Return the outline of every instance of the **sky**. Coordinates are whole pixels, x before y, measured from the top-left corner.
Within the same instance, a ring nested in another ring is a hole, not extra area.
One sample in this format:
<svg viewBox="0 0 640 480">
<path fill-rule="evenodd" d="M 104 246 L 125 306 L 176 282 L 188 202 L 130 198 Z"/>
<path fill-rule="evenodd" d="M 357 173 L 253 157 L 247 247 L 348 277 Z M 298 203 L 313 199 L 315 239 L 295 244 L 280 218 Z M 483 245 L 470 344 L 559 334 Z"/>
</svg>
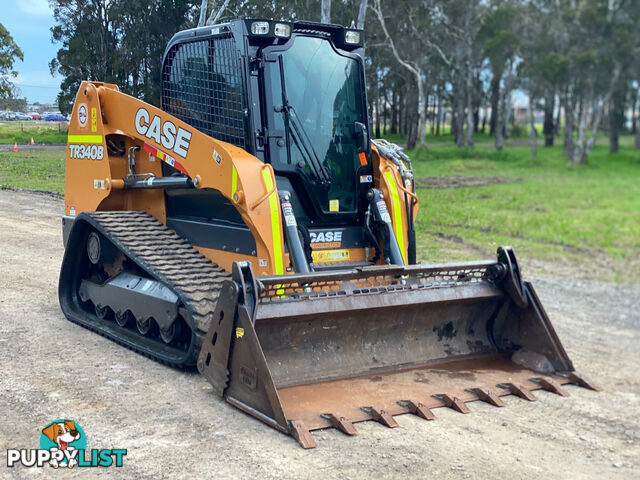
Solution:
<svg viewBox="0 0 640 480">
<path fill-rule="evenodd" d="M 24 61 L 17 60 L 13 67 L 20 75 L 11 81 L 20 88 L 22 98 L 26 97 L 29 102 L 54 103 L 62 80 L 60 76 L 53 77 L 50 73 L 48 64 L 55 56 L 61 44 L 52 44 L 50 28 L 54 25 L 53 14 L 48 4 L 48 0 L 0 0 L 0 21 L 7 29 L 24 54 Z"/>
</svg>

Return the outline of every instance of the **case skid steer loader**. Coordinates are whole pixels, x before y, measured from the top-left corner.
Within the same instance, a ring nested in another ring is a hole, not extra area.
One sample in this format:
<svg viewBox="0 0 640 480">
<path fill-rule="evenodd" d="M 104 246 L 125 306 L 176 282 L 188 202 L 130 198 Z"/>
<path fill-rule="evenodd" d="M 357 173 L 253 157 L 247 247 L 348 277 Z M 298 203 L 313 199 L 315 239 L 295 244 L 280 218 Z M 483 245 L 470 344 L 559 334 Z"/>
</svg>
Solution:
<svg viewBox="0 0 640 480">
<path fill-rule="evenodd" d="M 196 366 L 223 399 L 280 431 L 293 435 L 305 449 L 316 446 L 309 431 L 330 427 L 355 435 L 354 423 L 371 419 L 393 428 L 395 415 L 410 413 L 432 420 L 434 407 L 448 407 L 467 414 L 467 402 L 481 400 L 502 407 L 501 396 L 512 394 L 534 401 L 532 390 L 545 389 L 566 396 L 563 384 L 571 383 L 594 389 L 599 388 L 575 371 L 531 284 L 523 280 L 512 248 L 499 248 L 495 260 L 447 264 L 417 264 L 414 225 L 418 207 L 410 161 L 396 145 L 369 139 L 362 31 L 315 23 L 240 20 L 180 32 L 172 38 L 163 59 L 161 109 L 119 92 L 116 85 L 84 81 L 79 88 L 69 128 L 63 232 L 65 251 L 59 285 L 59 301 L 67 318 L 154 359 L 176 367 Z"/>
</svg>

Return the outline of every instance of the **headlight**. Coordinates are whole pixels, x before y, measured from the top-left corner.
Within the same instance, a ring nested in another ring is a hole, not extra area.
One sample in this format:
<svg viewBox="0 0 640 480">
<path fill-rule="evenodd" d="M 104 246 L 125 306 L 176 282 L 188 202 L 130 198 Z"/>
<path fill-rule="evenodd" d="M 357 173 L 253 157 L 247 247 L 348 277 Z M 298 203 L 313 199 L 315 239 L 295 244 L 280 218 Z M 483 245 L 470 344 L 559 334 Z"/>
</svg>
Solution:
<svg viewBox="0 0 640 480">
<path fill-rule="evenodd" d="M 359 44 L 360 42 L 360 32 L 356 31 L 352 31 L 348 30 L 345 34 L 345 42 L 348 44 Z"/>
<path fill-rule="evenodd" d="M 257 35 L 265 35 L 269 33 L 269 22 L 261 21 L 256 21 L 258 22 L 253 22 L 251 25 L 251 33 Z"/>
<path fill-rule="evenodd" d="M 274 33 L 276 37 L 280 37 L 287 38 L 289 37 L 291 33 L 291 29 L 290 25 L 281 23 L 276 23 L 274 29 Z"/>
</svg>

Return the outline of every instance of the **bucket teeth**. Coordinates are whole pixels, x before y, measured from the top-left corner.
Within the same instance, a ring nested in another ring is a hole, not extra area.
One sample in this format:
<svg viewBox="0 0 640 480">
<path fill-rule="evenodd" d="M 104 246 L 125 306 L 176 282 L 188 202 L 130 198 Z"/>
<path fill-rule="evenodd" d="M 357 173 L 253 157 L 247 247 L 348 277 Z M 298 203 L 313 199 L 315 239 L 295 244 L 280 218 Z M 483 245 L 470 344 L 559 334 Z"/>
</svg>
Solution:
<svg viewBox="0 0 640 480">
<path fill-rule="evenodd" d="M 457 397 L 453 396 L 453 397 L 447 394 L 441 394 L 437 395 L 432 395 L 436 398 L 444 402 L 445 406 L 446 406 L 460 413 L 466 414 L 471 412 L 466 403 Z"/>
<path fill-rule="evenodd" d="M 602 388 L 598 385 L 592 382 L 589 378 L 578 372 L 574 372 L 569 373 L 568 379 L 570 383 L 589 389 L 596 391 L 602 391 Z"/>
<path fill-rule="evenodd" d="M 408 408 L 409 412 L 422 418 L 426 420 L 435 420 L 435 416 L 431 410 L 425 405 L 420 402 L 414 402 L 410 400 L 404 400 L 397 403 L 404 408 Z"/>
<path fill-rule="evenodd" d="M 292 436 L 296 439 L 303 448 L 307 449 L 316 448 L 317 444 L 306 427 L 303 422 L 294 420 L 289 421 L 290 427 L 290 432 Z"/>
<path fill-rule="evenodd" d="M 507 383 L 505 384 L 501 384 L 500 386 L 510 391 L 511 393 L 529 401 L 536 401 L 537 399 L 529 389 L 520 384 L 512 383 Z"/>
<path fill-rule="evenodd" d="M 474 388 L 470 390 L 470 391 L 478 396 L 479 400 L 483 401 L 497 407 L 503 407 L 504 403 L 498 395 L 494 392 L 488 389 L 480 388 Z"/>
<path fill-rule="evenodd" d="M 543 389 L 561 396 L 566 397 L 570 396 L 568 392 L 555 380 L 549 377 L 543 377 L 539 378 L 533 378 L 529 380 L 538 383 L 541 387 Z"/>
<path fill-rule="evenodd" d="M 395 419 L 388 412 L 381 408 L 377 407 L 370 407 L 366 408 L 363 408 L 363 410 L 370 414 L 374 420 L 390 428 L 395 428 L 399 426 Z"/>
<path fill-rule="evenodd" d="M 326 414 L 321 416 L 325 418 L 330 422 L 333 427 L 348 435 L 356 435 L 357 431 L 354 426 L 352 422 L 345 417 L 334 414 Z"/>
</svg>

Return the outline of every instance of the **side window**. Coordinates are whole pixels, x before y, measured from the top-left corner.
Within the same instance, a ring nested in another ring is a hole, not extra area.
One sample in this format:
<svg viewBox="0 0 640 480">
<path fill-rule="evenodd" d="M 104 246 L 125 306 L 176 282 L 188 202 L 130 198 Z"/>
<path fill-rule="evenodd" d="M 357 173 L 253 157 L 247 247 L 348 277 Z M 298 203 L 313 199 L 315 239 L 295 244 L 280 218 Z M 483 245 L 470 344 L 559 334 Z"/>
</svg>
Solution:
<svg viewBox="0 0 640 480">
<path fill-rule="evenodd" d="M 174 46 L 167 56 L 163 71 L 163 86 L 162 105 L 166 111 L 216 139 L 231 143 L 242 148 L 246 146 L 246 122 L 244 99 L 244 87 L 242 79 L 242 65 L 239 54 L 231 37 L 227 37 L 185 43 Z"/>
</svg>

